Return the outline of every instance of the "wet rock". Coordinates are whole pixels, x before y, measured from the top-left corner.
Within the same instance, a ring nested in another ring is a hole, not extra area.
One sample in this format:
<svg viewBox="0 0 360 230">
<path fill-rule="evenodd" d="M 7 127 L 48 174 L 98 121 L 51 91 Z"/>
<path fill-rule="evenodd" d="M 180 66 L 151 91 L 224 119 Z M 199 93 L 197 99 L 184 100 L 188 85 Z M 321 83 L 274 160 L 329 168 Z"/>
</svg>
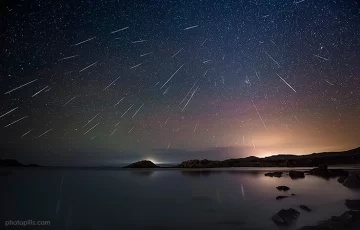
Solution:
<svg viewBox="0 0 360 230">
<path fill-rule="evenodd" d="M 298 218 L 300 214 L 297 210 L 291 208 L 289 209 L 283 209 L 278 212 L 272 216 L 272 220 L 276 223 L 282 225 L 289 225 L 296 221 Z"/>
<path fill-rule="evenodd" d="M 305 178 L 305 176 L 304 172 L 300 171 L 291 171 L 290 170 L 289 175 L 291 178 L 292 179 L 296 179 Z"/>
<path fill-rule="evenodd" d="M 336 180 L 340 183 L 343 184 L 347 177 L 345 176 L 341 176 Z"/>
<path fill-rule="evenodd" d="M 345 177 L 349 176 L 349 172 L 345 170 L 341 169 L 331 169 L 327 171 L 331 172 L 330 173 L 332 177 Z"/>
<path fill-rule="evenodd" d="M 328 166 L 326 165 L 320 165 L 319 164 L 318 169 L 323 170 L 327 170 L 328 168 Z"/>
<path fill-rule="evenodd" d="M 305 205 L 300 205 L 299 207 L 304 210 L 308 212 L 309 212 L 313 211 L 308 207 Z"/>
<path fill-rule="evenodd" d="M 351 216 L 350 212 L 346 211 L 348 212 L 344 212 L 341 216 L 333 216 L 329 219 L 332 221 L 337 222 L 346 222 L 351 220 L 352 218 L 352 214 Z"/>
<path fill-rule="evenodd" d="M 346 199 L 345 204 L 348 208 L 352 210 L 356 210 L 360 211 L 360 200 L 347 200 Z"/>
<path fill-rule="evenodd" d="M 293 193 L 290 195 L 295 196 L 297 195 Z"/>
<path fill-rule="evenodd" d="M 284 172 L 269 172 L 264 174 L 265 176 L 274 177 L 281 177 L 283 173 Z"/>
<path fill-rule="evenodd" d="M 349 188 L 360 188 L 360 179 L 359 175 L 355 174 L 351 174 L 344 180 L 343 185 Z"/>
<path fill-rule="evenodd" d="M 286 186 L 277 186 L 276 188 L 280 191 L 286 191 L 290 190 L 290 188 Z"/>
<path fill-rule="evenodd" d="M 276 200 L 280 200 L 288 197 L 289 196 L 278 196 L 277 195 Z"/>
</svg>

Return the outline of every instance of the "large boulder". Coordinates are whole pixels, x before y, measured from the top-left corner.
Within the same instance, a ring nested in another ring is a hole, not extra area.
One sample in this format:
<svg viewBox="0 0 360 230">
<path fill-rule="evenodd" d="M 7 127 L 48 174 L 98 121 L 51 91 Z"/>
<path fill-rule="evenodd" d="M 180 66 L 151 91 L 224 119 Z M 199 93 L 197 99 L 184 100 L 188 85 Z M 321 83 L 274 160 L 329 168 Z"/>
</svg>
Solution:
<svg viewBox="0 0 360 230">
<path fill-rule="evenodd" d="M 282 225 L 289 225 L 296 221 L 298 218 L 300 214 L 297 210 L 291 208 L 289 209 L 283 209 L 278 212 L 272 216 L 272 220 L 276 223 Z"/>
<path fill-rule="evenodd" d="M 160 167 L 156 165 L 152 162 L 148 160 L 142 160 L 144 161 L 140 161 L 136 162 L 124 167 L 125 168 L 156 168 Z"/>
<path fill-rule="evenodd" d="M 300 171 L 295 171 L 291 170 L 289 173 L 289 177 L 290 175 L 291 179 L 294 179 L 305 178 L 305 176 L 304 172 Z"/>
<path fill-rule="evenodd" d="M 360 179 L 359 175 L 355 174 L 351 174 L 344 180 L 343 185 L 349 188 L 360 188 Z"/>
<path fill-rule="evenodd" d="M 312 211 L 308 206 L 304 205 L 300 205 L 299 207 L 304 210 L 308 212 L 311 212 Z"/>
<path fill-rule="evenodd" d="M 344 182 L 347 178 L 346 176 L 341 176 L 336 180 L 340 183 L 343 184 Z"/>
<path fill-rule="evenodd" d="M 269 172 L 264 174 L 265 176 L 274 177 L 281 177 L 283 173 L 284 172 Z"/>
<path fill-rule="evenodd" d="M 319 165 L 318 168 L 320 170 L 327 170 L 328 168 L 328 166 L 326 165 Z"/>
<path fill-rule="evenodd" d="M 290 188 L 286 186 L 277 186 L 276 188 L 280 191 L 286 191 L 290 190 Z"/>
<path fill-rule="evenodd" d="M 347 200 L 346 199 L 345 204 L 348 208 L 352 210 L 356 210 L 360 211 L 360 200 Z"/>
</svg>

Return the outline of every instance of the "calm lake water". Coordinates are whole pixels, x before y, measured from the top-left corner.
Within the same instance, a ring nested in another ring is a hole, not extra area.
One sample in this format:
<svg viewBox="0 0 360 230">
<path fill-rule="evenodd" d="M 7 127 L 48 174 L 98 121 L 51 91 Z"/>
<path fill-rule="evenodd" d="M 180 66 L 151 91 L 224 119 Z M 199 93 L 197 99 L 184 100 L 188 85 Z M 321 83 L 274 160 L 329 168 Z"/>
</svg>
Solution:
<svg viewBox="0 0 360 230">
<path fill-rule="evenodd" d="M 312 225 L 333 215 L 339 215 L 347 210 L 344 204 L 345 199 L 353 199 L 360 198 L 360 191 L 347 189 L 333 179 L 327 180 L 312 176 L 308 176 L 304 179 L 292 180 L 287 176 L 280 178 L 270 178 L 263 175 L 267 169 L 256 171 L 249 169 L 213 170 L 209 171 L 164 169 L 154 170 L 105 170 L 17 169 L 9 176 L 0 176 L 1 188 L 1 220 L 3 224 L 5 220 L 51 220 L 51 227 L 22 227 L 21 229 L 127 229 L 152 229 L 156 230 L 169 229 L 264 229 L 268 230 L 280 228 L 271 221 L 271 215 L 284 208 L 296 208 L 301 214 L 296 224 L 286 229 L 296 229 L 305 225 Z M 281 192 L 275 188 L 280 185 L 291 187 L 289 193 Z M 297 195 L 281 200 L 275 200 L 276 196 L 293 193 Z M 297 207 L 302 204 L 309 206 L 314 212 L 308 213 Z"/>
</svg>

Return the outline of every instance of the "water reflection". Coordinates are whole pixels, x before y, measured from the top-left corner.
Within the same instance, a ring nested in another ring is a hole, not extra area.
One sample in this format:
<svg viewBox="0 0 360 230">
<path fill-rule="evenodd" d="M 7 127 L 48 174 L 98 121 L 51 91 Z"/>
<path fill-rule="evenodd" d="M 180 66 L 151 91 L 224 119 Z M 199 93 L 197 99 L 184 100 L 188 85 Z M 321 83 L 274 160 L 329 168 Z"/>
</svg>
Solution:
<svg viewBox="0 0 360 230">
<path fill-rule="evenodd" d="M 181 172 L 183 176 L 198 177 L 203 177 L 201 176 L 207 177 L 211 175 L 209 174 L 219 174 L 224 172 L 220 171 L 217 171 L 213 170 L 215 171 L 207 170 L 181 170 Z"/>
<path fill-rule="evenodd" d="M 231 170 L 223 169 L 225 170 L 217 169 L 213 170 L 209 169 L 182 169 L 181 172 L 183 176 L 198 177 L 207 177 L 211 175 L 228 174 L 236 175 L 239 174 L 244 175 L 244 174 L 256 176 L 262 176 L 263 174 L 263 172 L 253 171 L 250 170 L 246 171 L 235 170 Z"/>
<path fill-rule="evenodd" d="M 220 229 L 224 230 L 241 229 L 257 229 L 276 230 L 280 229 L 270 220 L 272 215 L 282 209 L 294 208 L 301 213 L 299 218 L 295 225 L 288 228 L 292 230 L 305 225 L 313 225 L 334 215 L 339 216 L 347 209 L 344 203 L 346 199 L 359 199 L 360 195 L 358 191 L 348 189 L 340 184 L 334 179 L 326 180 L 310 175 L 301 180 L 292 180 L 287 174 L 279 178 L 263 176 L 269 170 L 247 170 L 243 171 L 230 169 L 202 170 L 141 170 L 78 170 L 66 171 L 62 193 L 61 206 L 55 229 L 83 229 L 109 229 L 107 226 L 114 226 L 110 229 L 130 229 L 134 230 L 151 229 Z M 0 204 L 7 212 L 3 215 L 7 219 L 33 219 L 50 220 L 54 218 L 57 202 L 59 198 L 59 187 L 63 171 L 41 170 L 18 170 L 7 183 L 0 193 L 5 199 L 0 199 Z M 287 192 L 279 191 L 275 188 L 281 185 L 287 186 L 291 189 Z M 301 210 L 298 205 L 305 205 L 312 209 L 311 213 Z M 274 199 L 281 195 L 290 197 L 282 200 Z M 291 196 L 293 192 L 297 196 Z"/>
<path fill-rule="evenodd" d="M 133 170 L 132 172 L 131 170 L 131 174 L 137 176 L 149 177 L 149 176 L 153 175 L 155 171 L 153 170 Z"/>
</svg>

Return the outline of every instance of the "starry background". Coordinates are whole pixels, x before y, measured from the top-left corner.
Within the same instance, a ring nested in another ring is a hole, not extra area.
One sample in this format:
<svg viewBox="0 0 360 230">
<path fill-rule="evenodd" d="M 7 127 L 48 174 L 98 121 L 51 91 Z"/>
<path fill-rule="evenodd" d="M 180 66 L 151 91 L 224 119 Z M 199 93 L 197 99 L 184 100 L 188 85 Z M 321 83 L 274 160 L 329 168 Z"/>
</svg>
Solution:
<svg viewBox="0 0 360 230">
<path fill-rule="evenodd" d="M 221 159 L 254 155 L 261 157 L 276 154 L 308 154 L 313 152 L 345 150 L 359 146 L 360 114 L 360 7 L 356 1 L 269 0 L 265 1 L 124 1 L 120 0 L 42 1 L 11 1 L 1 2 L 0 31 L 0 114 L 1 158 L 15 158 L 25 163 L 38 163 L 48 165 L 106 165 L 130 162 L 142 159 L 150 159 L 156 162 L 175 162 L 196 158 Z"/>
</svg>

